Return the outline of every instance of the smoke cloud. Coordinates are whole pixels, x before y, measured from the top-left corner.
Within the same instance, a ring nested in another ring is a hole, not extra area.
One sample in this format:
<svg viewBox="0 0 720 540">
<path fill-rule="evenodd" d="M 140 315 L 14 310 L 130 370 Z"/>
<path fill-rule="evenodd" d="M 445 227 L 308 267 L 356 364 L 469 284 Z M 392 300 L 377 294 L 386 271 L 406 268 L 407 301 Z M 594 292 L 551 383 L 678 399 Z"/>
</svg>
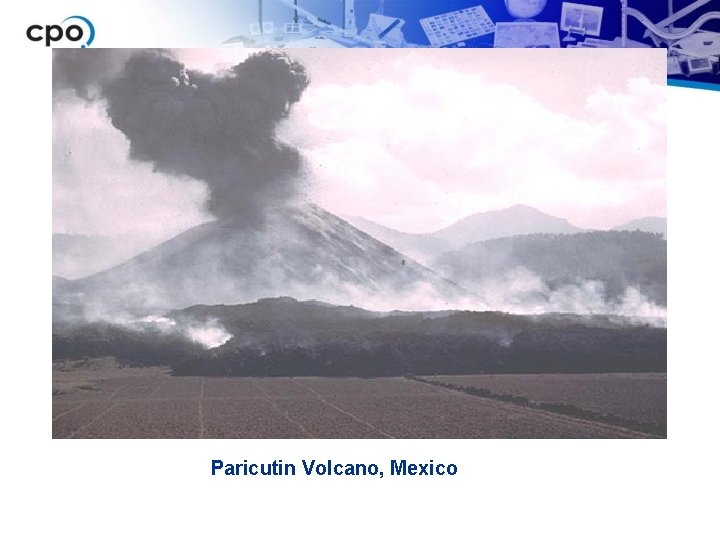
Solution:
<svg viewBox="0 0 720 540">
<path fill-rule="evenodd" d="M 538 274 L 526 268 L 516 267 L 497 276 L 482 279 L 471 288 L 479 297 L 469 301 L 462 307 L 473 310 L 482 311 L 492 310 L 524 315 L 538 315 L 548 313 L 570 313 L 582 315 L 603 315 L 623 317 L 637 323 L 644 323 L 656 326 L 665 327 L 667 323 L 667 307 L 653 302 L 635 286 L 627 286 L 620 295 L 613 297 L 608 295 L 606 285 L 600 280 L 585 279 L 553 288 Z"/>
<path fill-rule="evenodd" d="M 79 97 L 89 101 L 102 98 L 102 85 L 118 75 L 128 60 L 141 51 L 133 49 L 53 49 L 53 77 L 52 84 L 54 100 L 61 99 L 66 92 L 74 93 Z"/>
<path fill-rule="evenodd" d="M 103 99 L 112 125 L 126 135 L 130 143 L 130 158 L 151 163 L 157 171 L 180 176 L 188 176 L 204 181 L 209 189 L 208 210 L 219 218 L 243 221 L 250 225 L 262 220 L 263 208 L 282 204 L 295 196 L 300 187 L 302 161 L 298 150 L 276 139 L 276 129 L 310 82 L 303 65 L 277 52 L 263 52 L 250 57 L 222 74 L 216 75 L 190 70 L 166 51 L 104 51 L 90 61 L 78 51 L 68 53 L 57 51 L 54 57 L 54 91 L 70 89 L 84 99 Z"/>
<path fill-rule="evenodd" d="M 154 316 L 150 315 L 140 319 L 120 320 L 116 319 L 114 323 L 136 330 L 145 330 L 149 328 L 166 333 L 180 335 L 208 349 L 216 348 L 224 344 L 233 337 L 216 319 L 211 319 L 200 322 L 179 321 L 165 316 Z"/>
</svg>

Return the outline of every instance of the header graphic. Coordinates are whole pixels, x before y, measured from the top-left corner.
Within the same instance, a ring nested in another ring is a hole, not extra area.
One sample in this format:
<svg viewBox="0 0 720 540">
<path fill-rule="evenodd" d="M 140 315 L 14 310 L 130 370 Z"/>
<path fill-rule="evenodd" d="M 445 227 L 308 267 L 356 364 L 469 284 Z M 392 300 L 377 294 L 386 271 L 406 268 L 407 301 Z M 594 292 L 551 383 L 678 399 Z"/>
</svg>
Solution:
<svg viewBox="0 0 720 540">
<path fill-rule="evenodd" d="M 132 41 L 141 40 L 141 47 L 239 47 L 276 49 L 319 48 L 565 48 L 570 49 L 637 48 L 659 49 L 666 53 L 668 84 L 720 90 L 720 0 L 582 0 L 571 2 L 559 0 L 218 0 L 209 3 L 196 0 L 178 0 L 173 9 L 176 23 L 158 33 L 148 29 L 145 36 L 139 28 L 119 46 L 139 46 Z M 58 24 L 33 24 L 25 31 L 29 40 L 52 46 L 89 47 L 95 39 L 95 26 L 86 16 L 72 15 Z M 157 9 L 152 18 L 163 16 Z"/>
<path fill-rule="evenodd" d="M 224 41 L 224 45 L 268 48 L 445 47 L 575 48 L 580 49 L 615 48 L 661 48 L 667 50 L 668 83 L 720 89 L 720 0 L 587 0 L 581 3 L 556 0 L 449 0 L 445 1 L 361 0 L 314 1 L 310 0 L 249 0 L 243 3 L 245 24 L 238 24 L 238 33 Z"/>
<path fill-rule="evenodd" d="M 72 15 L 64 19 L 61 24 L 44 25 L 36 24 L 31 25 L 27 28 L 26 33 L 27 38 L 31 41 L 40 42 L 44 41 L 46 47 L 65 40 L 75 43 L 79 43 L 81 48 L 89 47 L 95 39 L 95 29 L 93 24 L 88 18 L 78 15 Z M 71 24 L 65 25 L 69 20 Z M 76 20 L 83 24 L 77 24 Z"/>
</svg>

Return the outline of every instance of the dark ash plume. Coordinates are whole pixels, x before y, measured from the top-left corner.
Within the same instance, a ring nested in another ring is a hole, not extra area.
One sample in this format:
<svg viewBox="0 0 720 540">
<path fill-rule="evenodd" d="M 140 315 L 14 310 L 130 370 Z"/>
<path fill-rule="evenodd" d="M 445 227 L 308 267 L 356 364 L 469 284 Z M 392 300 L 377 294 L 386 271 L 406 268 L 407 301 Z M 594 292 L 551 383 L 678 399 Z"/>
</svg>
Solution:
<svg viewBox="0 0 720 540">
<path fill-rule="evenodd" d="M 219 76 L 185 69 L 184 65 L 164 51 L 134 52 L 116 76 L 99 82 L 112 125 L 127 136 L 130 142 L 130 154 L 133 159 L 151 162 L 157 170 L 177 175 L 185 175 L 205 181 L 209 188 L 208 208 L 217 218 L 240 220 L 252 224 L 262 219 L 262 209 L 268 205 L 282 204 L 296 194 L 300 184 L 301 157 L 296 149 L 277 140 L 275 131 L 278 123 L 288 115 L 291 105 L 299 100 L 309 81 L 304 66 L 277 52 L 263 52 L 250 57 Z M 73 76 L 77 80 L 88 85 L 81 77 Z"/>
<path fill-rule="evenodd" d="M 53 98 L 59 98 L 64 91 L 69 91 L 86 100 L 100 99 L 102 90 L 101 85 L 119 74 L 130 57 L 140 51 L 133 49 L 53 49 L 53 76 L 52 80 Z"/>
</svg>

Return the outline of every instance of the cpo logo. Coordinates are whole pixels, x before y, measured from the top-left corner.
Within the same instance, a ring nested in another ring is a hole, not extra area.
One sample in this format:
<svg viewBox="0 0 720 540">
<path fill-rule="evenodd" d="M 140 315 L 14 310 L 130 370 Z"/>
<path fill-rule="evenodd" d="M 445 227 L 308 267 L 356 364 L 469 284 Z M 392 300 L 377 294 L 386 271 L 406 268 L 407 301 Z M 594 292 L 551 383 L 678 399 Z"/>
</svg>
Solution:
<svg viewBox="0 0 720 540">
<path fill-rule="evenodd" d="M 44 25 L 35 24 L 28 27 L 26 31 L 26 35 L 29 40 L 37 42 L 45 41 L 45 46 L 50 46 L 54 43 L 65 39 L 72 42 L 80 43 L 80 47 L 83 48 L 90 46 L 95 37 L 95 31 L 94 26 L 90 20 L 83 16 L 75 15 L 63 20 L 61 24 L 48 25 Z M 66 25 L 67 21 L 72 24 Z"/>
</svg>

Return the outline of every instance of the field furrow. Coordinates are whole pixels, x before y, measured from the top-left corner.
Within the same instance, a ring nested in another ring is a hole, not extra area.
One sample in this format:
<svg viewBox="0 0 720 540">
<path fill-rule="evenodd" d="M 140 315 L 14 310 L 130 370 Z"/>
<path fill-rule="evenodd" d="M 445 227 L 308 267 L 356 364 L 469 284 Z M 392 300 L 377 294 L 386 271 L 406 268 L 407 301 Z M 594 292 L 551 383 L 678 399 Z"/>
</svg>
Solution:
<svg viewBox="0 0 720 540">
<path fill-rule="evenodd" d="M 664 419 L 666 383 L 664 375 L 643 374 L 565 375 L 487 375 L 426 377 L 424 381 L 396 377 L 380 378 L 323 378 L 317 377 L 241 378 L 175 377 L 157 370 L 125 370 L 99 374 L 86 372 L 85 377 L 64 372 L 53 383 L 53 437 L 98 438 L 433 438 L 619 438 L 652 436 L 637 431 L 632 424 L 624 424 L 598 417 L 589 417 L 535 406 L 534 402 L 503 398 L 511 396 L 570 404 L 578 410 L 596 410 L 629 418 Z M 493 390 L 487 395 L 467 393 L 466 388 L 476 386 Z"/>
</svg>

